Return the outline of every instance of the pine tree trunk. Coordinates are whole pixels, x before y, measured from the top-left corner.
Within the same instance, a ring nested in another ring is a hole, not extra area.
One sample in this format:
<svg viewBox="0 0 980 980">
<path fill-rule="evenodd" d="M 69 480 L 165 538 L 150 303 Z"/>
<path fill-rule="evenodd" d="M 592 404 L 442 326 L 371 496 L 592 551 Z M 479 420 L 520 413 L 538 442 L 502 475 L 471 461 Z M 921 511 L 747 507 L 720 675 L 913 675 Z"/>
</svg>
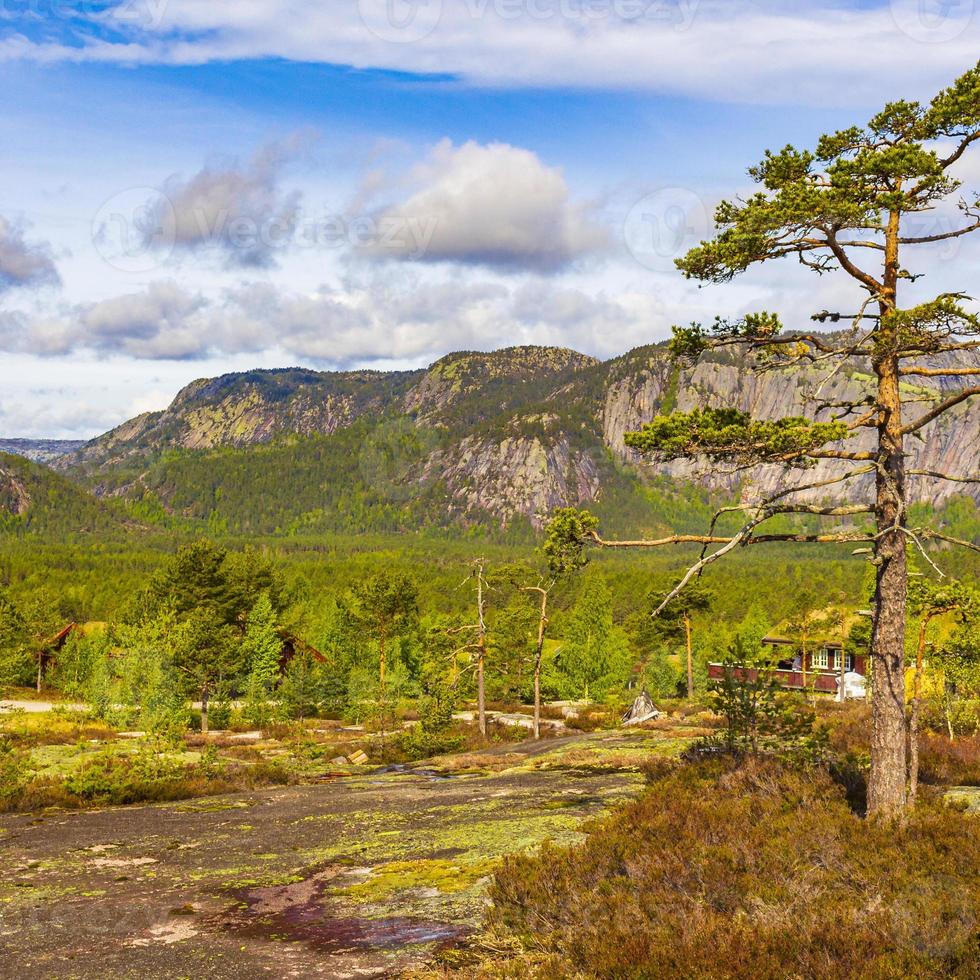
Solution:
<svg viewBox="0 0 980 980">
<path fill-rule="evenodd" d="M 839 662 L 837 665 L 838 669 L 839 687 L 839 701 L 843 704 L 846 699 L 845 690 L 845 656 L 846 636 L 842 636 L 840 653 L 838 654 Z"/>
<path fill-rule="evenodd" d="M 905 468 L 897 332 L 893 314 L 897 307 L 897 287 L 899 272 L 899 212 L 891 213 L 886 234 L 884 289 L 879 306 L 881 321 L 876 353 L 871 362 L 877 377 L 878 439 L 875 516 L 878 539 L 875 546 L 876 584 L 871 650 L 872 668 L 872 716 L 871 769 L 868 787 L 868 815 L 887 816 L 900 814 L 906 805 L 907 747 L 907 727 L 905 706 L 904 657 L 907 593 L 906 537 L 900 528 L 905 526 Z"/>
<path fill-rule="evenodd" d="M 905 535 L 898 529 L 905 525 L 905 469 L 897 334 L 892 315 L 897 306 L 899 214 L 891 213 L 886 238 L 884 291 L 879 308 L 881 320 L 878 348 L 881 353 L 871 359 L 877 377 L 878 437 L 875 514 L 878 537 L 875 550 L 876 584 L 871 650 L 872 668 L 872 716 L 871 769 L 868 788 L 868 814 L 887 816 L 900 813 L 906 805 L 907 727 L 905 706 L 904 653 L 907 597 L 907 564 Z"/>
<path fill-rule="evenodd" d="M 208 716 L 209 694 L 209 690 L 207 686 L 202 689 L 201 728 L 202 734 L 208 734 L 209 728 Z"/>
<path fill-rule="evenodd" d="M 485 698 L 485 691 L 484 648 L 481 642 L 478 654 L 477 670 L 478 722 L 480 734 L 485 737 L 487 733 Z"/>
<path fill-rule="evenodd" d="M 380 749 L 383 757 L 385 752 L 386 730 L 386 719 L 385 715 L 386 709 L 386 635 L 383 630 L 379 636 L 379 707 Z"/>
<path fill-rule="evenodd" d="M 534 707 L 533 734 L 535 739 L 540 739 L 540 726 L 541 706 L 540 683 L 540 664 L 535 668 L 534 677 Z"/>
<path fill-rule="evenodd" d="M 807 682 L 807 635 L 805 628 L 802 634 L 801 659 L 801 668 L 802 674 L 801 687 L 804 699 L 808 701 Z"/>
<path fill-rule="evenodd" d="M 891 532 L 881 539 L 877 554 L 883 563 L 878 567 L 875 601 L 875 615 L 871 649 L 873 665 L 871 768 L 868 790 L 868 813 L 887 815 L 899 812 L 905 806 L 906 729 L 904 671 L 904 637 L 907 573 L 904 541 L 899 532 Z M 879 527 L 887 526 L 887 522 L 879 520 Z"/>
</svg>

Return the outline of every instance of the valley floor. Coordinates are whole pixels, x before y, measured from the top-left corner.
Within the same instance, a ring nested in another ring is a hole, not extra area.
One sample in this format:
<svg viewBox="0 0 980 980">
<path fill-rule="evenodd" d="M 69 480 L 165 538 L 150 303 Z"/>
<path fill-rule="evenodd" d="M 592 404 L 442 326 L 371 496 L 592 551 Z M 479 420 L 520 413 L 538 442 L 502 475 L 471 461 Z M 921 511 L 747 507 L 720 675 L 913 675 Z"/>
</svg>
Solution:
<svg viewBox="0 0 980 980">
<path fill-rule="evenodd" d="M 643 782 L 635 767 L 650 751 L 675 755 L 685 742 L 655 732 L 599 733 L 503 747 L 476 757 L 449 759 L 444 769 L 410 769 L 334 778 L 318 785 L 302 785 L 153 806 L 0 816 L 0 976 L 20 978 L 153 978 L 382 977 L 426 960 L 441 948 L 460 944 L 480 927 L 487 878 L 504 854 L 534 847 L 547 839 L 565 843 L 578 839 L 583 821 L 636 794 Z"/>
</svg>

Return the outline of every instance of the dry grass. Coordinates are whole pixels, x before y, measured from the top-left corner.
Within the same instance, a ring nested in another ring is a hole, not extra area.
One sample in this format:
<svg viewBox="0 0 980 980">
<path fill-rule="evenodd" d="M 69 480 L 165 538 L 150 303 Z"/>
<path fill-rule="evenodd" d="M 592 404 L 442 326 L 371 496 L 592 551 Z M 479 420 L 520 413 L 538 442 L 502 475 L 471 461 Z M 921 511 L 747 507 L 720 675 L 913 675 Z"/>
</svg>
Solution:
<svg viewBox="0 0 980 980">
<path fill-rule="evenodd" d="M 433 767 L 445 772 L 454 772 L 477 769 L 491 771 L 500 771 L 524 763 L 528 757 L 521 753 L 494 753 L 478 751 L 451 755 L 441 756 L 431 760 Z"/>
<path fill-rule="evenodd" d="M 82 741 L 107 741 L 116 738 L 116 731 L 104 723 L 87 717 L 80 712 L 49 712 L 0 714 L 0 735 L 17 748 L 27 748 L 45 745 L 73 744 Z"/>
</svg>

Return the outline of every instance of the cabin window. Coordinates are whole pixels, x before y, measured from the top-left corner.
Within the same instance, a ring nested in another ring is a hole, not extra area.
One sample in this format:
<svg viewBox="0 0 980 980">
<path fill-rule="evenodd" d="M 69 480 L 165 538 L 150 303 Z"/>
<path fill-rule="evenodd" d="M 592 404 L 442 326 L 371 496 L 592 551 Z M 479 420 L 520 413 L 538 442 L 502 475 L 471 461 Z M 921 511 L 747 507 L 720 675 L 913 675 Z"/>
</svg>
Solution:
<svg viewBox="0 0 980 980">
<path fill-rule="evenodd" d="M 843 656 L 844 670 L 846 672 L 852 672 L 854 669 L 854 658 L 852 653 L 838 653 L 838 656 Z"/>
<path fill-rule="evenodd" d="M 812 663 L 814 668 L 823 669 L 828 669 L 828 650 L 825 648 L 814 653 Z"/>
</svg>

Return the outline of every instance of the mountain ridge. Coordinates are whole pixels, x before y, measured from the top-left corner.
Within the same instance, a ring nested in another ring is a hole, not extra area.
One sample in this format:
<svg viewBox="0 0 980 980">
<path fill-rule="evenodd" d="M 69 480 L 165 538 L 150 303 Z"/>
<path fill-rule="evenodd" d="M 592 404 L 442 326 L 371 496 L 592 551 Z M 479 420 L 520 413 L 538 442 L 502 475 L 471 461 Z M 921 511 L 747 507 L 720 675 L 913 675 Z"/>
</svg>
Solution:
<svg viewBox="0 0 980 980">
<path fill-rule="evenodd" d="M 227 497 L 234 488 L 220 485 L 223 465 L 247 482 L 247 469 L 226 462 L 228 451 L 270 450 L 250 458 L 263 466 L 280 451 L 280 466 L 289 466 L 290 453 L 306 479 L 323 487 L 323 506 L 316 506 L 314 493 L 297 494 L 296 514 L 277 506 L 277 520 L 302 521 L 314 510 L 322 517 L 346 496 L 330 482 L 341 479 L 381 507 L 412 511 L 406 502 L 425 498 L 427 519 L 466 523 L 528 521 L 538 527 L 555 506 L 593 504 L 612 494 L 642 497 L 650 486 L 690 485 L 729 497 L 784 488 L 788 476 L 781 467 L 765 466 L 737 472 L 683 462 L 648 464 L 626 447 L 623 437 L 661 413 L 704 406 L 739 408 L 761 418 L 812 414 L 812 390 L 819 385 L 825 402 L 856 400 L 868 392 L 873 379 L 855 362 L 827 377 L 810 367 L 783 372 L 756 370 L 745 356 L 728 352 L 711 354 L 692 366 L 673 361 L 666 345 L 653 343 L 603 362 L 563 347 L 512 347 L 490 352 L 456 351 L 417 371 L 318 372 L 302 368 L 250 371 L 195 381 L 183 388 L 165 411 L 136 417 L 53 464 L 102 495 L 158 498 L 164 510 L 202 518 L 222 510 L 215 500 L 196 502 L 188 489 L 200 485 L 202 497 Z M 924 430 L 922 440 L 910 440 L 911 468 L 965 473 L 975 462 L 975 447 L 980 441 L 977 415 L 965 403 Z M 924 484 L 911 478 L 912 495 L 938 506 L 963 491 L 963 484 Z M 908 389 L 923 402 L 938 400 L 944 388 L 929 379 Z M 807 473 L 806 483 L 832 476 L 841 467 L 828 460 Z M 867 449 L 874 434 L 862 433 L 848 446 Z M 284 475 L 281 488 L 268 493 L 290 494 L 290 479 Z M 216 484 L 209 487 L 203 473 L 210 465 Z"/>
</svg>

